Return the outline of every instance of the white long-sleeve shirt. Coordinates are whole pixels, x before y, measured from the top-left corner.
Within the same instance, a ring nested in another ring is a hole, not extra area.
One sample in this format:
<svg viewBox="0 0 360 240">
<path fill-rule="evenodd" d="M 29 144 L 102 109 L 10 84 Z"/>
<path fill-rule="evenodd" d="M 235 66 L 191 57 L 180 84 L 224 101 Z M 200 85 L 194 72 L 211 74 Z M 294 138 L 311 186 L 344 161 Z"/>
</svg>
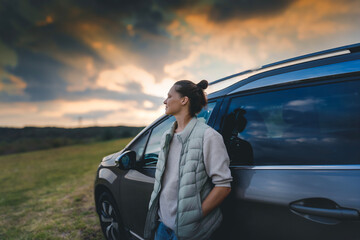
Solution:
<svg viewBox="0 0 360 240">
<path fill-rule="evenodd" d="M 182 145 L 177 136 L 182 134 L 181 133 L 175 133 L 171 141 L 168 157 L 164 174 L 162 181 L 162 189 L 160 195 L 160 202 L 159 215 L 160 219 L 165 225 L 174 230 L 175 228 L 175 222 L 177 206 L 179 173 L 179 164 Z M 216 186 L 227 187 L 231 187 L 230 183 L 232 179 L 229 167 L 230 161 L 222 136 L 218 132 L 211 128 L 208 128 L 204 134 L 203 151 L 204 163 L 208 176 L 212 179 L 212 183 Z"/>
</svg>

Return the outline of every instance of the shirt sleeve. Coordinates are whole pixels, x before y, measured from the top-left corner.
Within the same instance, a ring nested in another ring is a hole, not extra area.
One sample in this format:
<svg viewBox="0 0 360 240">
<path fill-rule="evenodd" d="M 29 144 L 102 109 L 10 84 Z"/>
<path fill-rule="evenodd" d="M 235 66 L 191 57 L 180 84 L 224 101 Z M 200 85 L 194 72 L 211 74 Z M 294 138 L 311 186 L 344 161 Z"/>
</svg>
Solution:
<svg viewBox="0 0 360 240">
<path fill-rule="evenodd" d="M 231 187 L 230 183 L 232 179 L 231 173 L 229 167 L 230 162 L 229 158 L 222 136 L 218 132 L 211 128 L 208 128 L 205 132 L 204 136 L 203 151 L 205 168 L 208 175 L 211 178 L 214 185 L 220 187 Z"/>
</svg>

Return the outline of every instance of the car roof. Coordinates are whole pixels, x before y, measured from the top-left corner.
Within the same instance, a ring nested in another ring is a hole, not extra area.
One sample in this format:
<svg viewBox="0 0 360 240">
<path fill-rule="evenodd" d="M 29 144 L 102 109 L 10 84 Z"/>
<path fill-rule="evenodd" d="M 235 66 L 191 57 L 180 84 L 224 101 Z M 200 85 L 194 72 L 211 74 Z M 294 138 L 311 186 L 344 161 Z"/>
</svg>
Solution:
<svg viewBox="0 0 360 240">
<path fill-rule="evenodd" d="M 291 82 L 317 78 L 326 76 L 343 74 L 356 72 L 360 72 L 360 43 L 339 47 L 292 58 L 266 65 L 256 69 L 244 71 L 209 83 L 210 90 L 214 91 L 208 95 L 209 100 L 215 98 L 236 93 L 260 88 L 280 84 L 286 84 Z"/>
</svg>

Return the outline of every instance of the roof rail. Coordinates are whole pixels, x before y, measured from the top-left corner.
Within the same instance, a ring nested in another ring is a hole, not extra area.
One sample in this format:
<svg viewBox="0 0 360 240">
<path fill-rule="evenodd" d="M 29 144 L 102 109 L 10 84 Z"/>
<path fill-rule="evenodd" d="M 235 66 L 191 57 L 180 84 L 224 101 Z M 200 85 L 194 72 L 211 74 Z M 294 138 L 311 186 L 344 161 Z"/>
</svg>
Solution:
<svg viewBox="0 0 360 240">
<path fill-rule="evenodd" d="M 245 71 L 231 75 L 217 80 L 210 82 L 209 85 L 213 85 L 226 80 L 237 76 L 247 74 L 252 72 L 256 70 L 247 70 Z"/>
<path fill-rule="evenodd" d="M 345 50 L 349 50 L 351 53 L 353 48 L 354 49 L 355 49 L 360 47 L 360 43 L 356 43 L 358 44 L 354 44 L 340 47 L 326 50 L 313 53 L 300 56 L 277 62 L 270 64 L 264 65 L 262 68 L 272 67 L 273 66 L 296 61 L 300 60 L 304 60 L 310 58 L 333 53 L 340 52 Z"/>
<path fill-rule="evenodd" d="M 253 72 L 260 70 L 265 70 L 265 68 L 267 68 L 274 67 L 279 65 L 288 64 L 292 62 L 304 60 L 304 62 L 308 59 L 314 58 L 318 59 L 322 58 L 319 56 L 333 54 L 340 53 L 347 50 L 351 53 L 360 51 L 360 43 L 349 45 L 348 45 L 336 48 L 321 51 L 309 54 L 303 55 L 285 60 L 265 65 L 257 69 L 244 71 L 224 78 L 219 79 L 209 83 L 209 85 L 213 85 L 234 77 L 239 76 Z M 323 57 L 327 57 L 329 56 L 325 56 Z"/>
</svg>

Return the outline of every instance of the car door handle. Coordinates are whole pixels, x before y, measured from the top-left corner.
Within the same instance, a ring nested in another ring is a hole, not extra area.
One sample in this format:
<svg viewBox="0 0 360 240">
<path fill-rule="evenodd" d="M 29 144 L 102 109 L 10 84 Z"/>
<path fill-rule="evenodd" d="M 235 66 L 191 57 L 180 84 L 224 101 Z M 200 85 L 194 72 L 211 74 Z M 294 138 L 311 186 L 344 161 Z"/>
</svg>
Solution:
<svg viewBox="0 0 360 240">
<path fill-rule="evenodd" d="M 315 215 L 317 216 L 331 218 L 335 218 L 341 220 L 359 220 L 359 213 L 357 210 L 341 208 L 335 209 L 330 209 L 314 207 L 310 207 L 301 205 L 301 204 L 294 203 L 290 205 L 290 208 L 294 211 L 303 214 Z"/>
</svg>

